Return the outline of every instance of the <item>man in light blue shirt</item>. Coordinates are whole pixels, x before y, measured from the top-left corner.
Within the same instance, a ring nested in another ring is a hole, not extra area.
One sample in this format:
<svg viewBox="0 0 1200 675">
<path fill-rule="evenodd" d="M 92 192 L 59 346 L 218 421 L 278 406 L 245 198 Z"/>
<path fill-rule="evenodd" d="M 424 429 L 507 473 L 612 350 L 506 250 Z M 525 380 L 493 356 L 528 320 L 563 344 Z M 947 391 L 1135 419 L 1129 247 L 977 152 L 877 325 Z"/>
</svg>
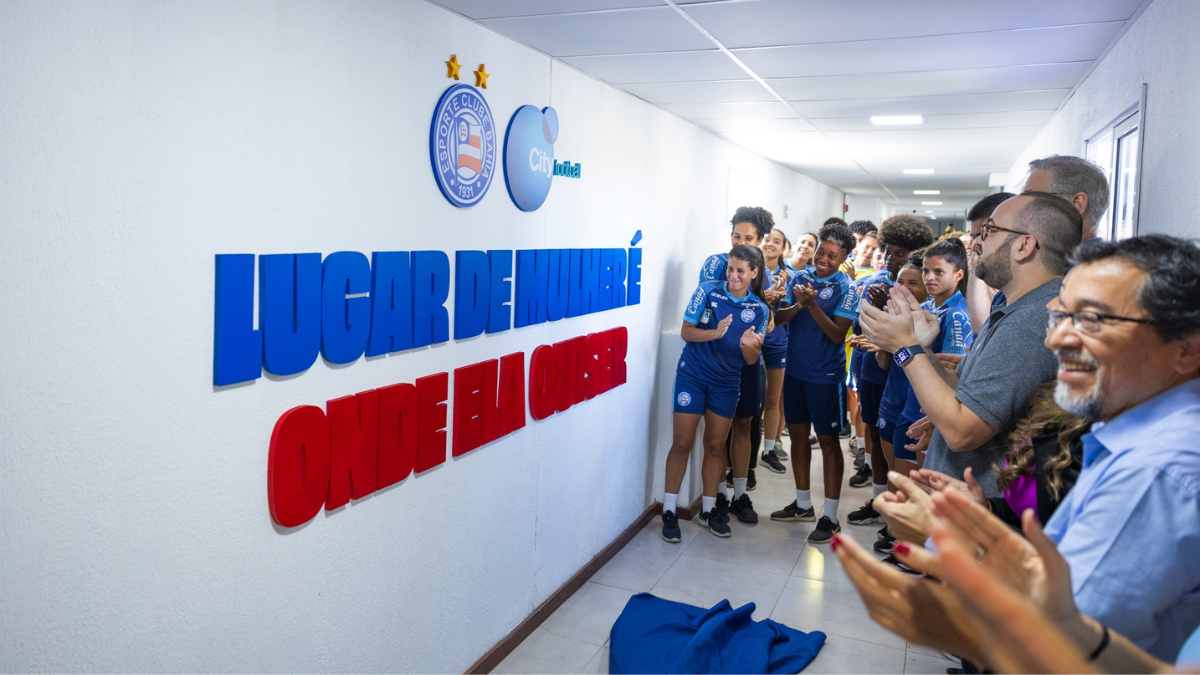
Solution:
<svg viewBox="0 0 1200 675">
<path fill-rule="evenodd" d="M 1046 345 L 1058 358 L 1056 400 L 1064 409 L 1097 422 L 1084 438 L 1083 470 L 1045 529 L 1070 565 L 1074 595 L 1080 610 L 1126 636 L 1155 656 L 1171 663 L 1200 620 L 1200 257 L 1200 248 L 1190 241 L 1153 234 L 1117 243 L 1099 242 L 1075 250 L 1076 265 L 1065 279 L 1059 296 L 1051 300 Z"/>
</svg>

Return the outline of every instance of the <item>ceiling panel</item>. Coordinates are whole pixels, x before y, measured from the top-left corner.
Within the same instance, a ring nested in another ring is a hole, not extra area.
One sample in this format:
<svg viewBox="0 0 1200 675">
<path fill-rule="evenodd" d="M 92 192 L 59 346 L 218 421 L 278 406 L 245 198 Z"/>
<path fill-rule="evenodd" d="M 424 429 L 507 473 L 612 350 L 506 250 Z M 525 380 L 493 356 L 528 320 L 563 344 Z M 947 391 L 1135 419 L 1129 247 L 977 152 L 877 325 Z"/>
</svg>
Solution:
<svg viewBox="0 0 1200 675">
<path fill-rule="evenodd" d="M 771 159 L 794 162 L 801 160 L 804 165 L 814 169 L 819 168 L 860 174 L 861 180 L 861 170 L 845 152 L 816 132 L 783 132 L 779 133 L 739 132 L 724 135 L 732 142 Z"/>
<path fill-rule="evenodd" d="M 647 101 L 658 104 L 747 102 L 764 102 L 777 100 L 756 80 L 745 79 L 741 80 L 706 82 L 683 82 L 630 84 L 622 85 L 623 89 Z"/>
<path fill-rule="evenodd" d="M 430 0 L 436 3 L 475 20 L 503 17 L 511 17 L 561 13 L 567 10 L 576 12 L 663 5 L 662 0 L 571 0 L 569 4 L 559 0 Z"/>
<path fill-rule="evenodd" d="M 675 52 L 577 57 L 568 57 L 560 59 L 566 63 L 613 85 L 669 81 L 674 82 L 716 80 L 734 80 L 746 77 L 746 73 L 722 52 L 715 49 Z"/>
<path fill-rule="evenodd" d="M 1077 83 L 1091 64 L 1087 61 L 1080 62 L 911 72 L 903 73 L 871 74 L 775 79 L 767 80 L 768 84 L 785 99 L 794 101 L 813 100 L 903 97 L 1050 89 L 1069 89 Z"/>
<path fill-rule="evenodd" d="M 1055 110 L 1068 94 L 1068 89 L 982 94 L 962 94 L 939 96 L 881 99 L 852 99 L 792 102 L 792 106 L 805 117 L 811 119 L 858 116 L 868 118 L 873 115 L 952 114 L 1025 111 L 1032 110 Z"/>
<path fill-rule="evenodd" d="M 1120 22 L 997 32 L 878 40 L 817 45 L 739 49 L 732 52 L 763 79 L 825 75 L 895 72 L 944 69 L 949 65 L 971 68 L 1094 60 L 1121 29 Z"/>
<path fill-rule="evenodd" d="M 760 0 L 749 2 L 718 2 L 688 5 L 684 10 L 728 48 L 826 43 L 887 38 L 940 35 L 1111 21 L 1124 22 L 1137 10 L 1143 0 L 996 0 L 971 2 L 968 7 L 960 0 L 922 0 L 903 2 L 892 0 L 857 0 L 840 2 L 825 0 Z"/>
<path fill-rule="evenodd" d="M 1041 130 L 1041 126 L 1016 126 L 1008 127 L 962 129 L 927 129 L 919 127 L 908 129 L 890 127 L 876 127 L 872 129 L 852 131 L 827 131 L 826 135 L 836 142 L 878 142 L 901 141 L 920 143 L 935 141 L 946 141 L 1008 138 L 1030 140 Z"/>
<path fill-rule="evenodd" d="M 668 111 L 690 120 L 715 119 L 759 119 L 763 118 L 778 119 L 796 118 L 800 116 L 796 112 L 783 103 L 777 101 L 760 103 L 714 103 L 692 104 L 670 104 L 659 106 Z"/>
<path fill-rule="evenodd" d="M 921 129 L 965 129 L 1010 126 L 1043 126 L 1053 114 L 1051 110 L 996 113 L 948 114 L 925 115 Z M 818 119 L 811 121 L 816 128 L 827 131 L 877 130 L 881 128 L 871 123 L 868 117 L 859 117 Z"/>
<path fill-rule="evenodd" d="M 795 119 L 727 119 L 695 120 L 696 124 L 702 127 L 718 133 L 761 132 L 769 133 L 778 132 L 794 132 L 815 131 L 814 126 L 805 120 L 797 118 Z"/>
<path fill-rule="evenodd" d="M 480 23 L 517 41 L 556 57 L 607 54 L 619 54 L 697 50 L 712 47 L 712 43 L 670 7 L 649 7 L 635 9 L 585 13 L 548 15 L 484 20 Z"/>
</svg>

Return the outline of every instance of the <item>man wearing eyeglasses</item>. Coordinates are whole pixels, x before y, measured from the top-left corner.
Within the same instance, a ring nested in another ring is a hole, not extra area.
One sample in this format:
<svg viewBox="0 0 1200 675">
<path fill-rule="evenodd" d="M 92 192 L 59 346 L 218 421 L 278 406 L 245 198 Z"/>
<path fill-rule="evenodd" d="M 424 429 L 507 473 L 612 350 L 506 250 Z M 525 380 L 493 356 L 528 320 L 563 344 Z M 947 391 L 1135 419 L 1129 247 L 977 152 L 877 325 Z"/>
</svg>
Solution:
<svg viewBox="0 0 1200 675">
<path fill-rule="evenodd" d="M 1080 610 L 1124 635 L 1160 659 L 1172 663 L 1188 635 L 1200 621 L 1200 386 L 1200 250 L 1194 242 L 1153 234 L 1116 243 L 1098 242 L 1080 248 L 1074 255 L 1075 266 L 1064 280 L 1060 294 L 1050 300 L 1045 344 L 1057 360 L 1056 402 L 1068 411 L 1096 422 L 1084 440 L 1083 468 L 1078 480 L 1045 528 L 1070 565 L 1074 596 Z"/>
<path fill-rule="evenodd" d="M 937 318 L 921 310 L 911 294 L 896 289 L 886 311 L 864 305 L 860 321 L 867 335 L 879 347 L 894 354 L 895 367 L 904 368 L 924 412 L 935 427 L 923 466 L 961 479 L 969 466 L 989 497 L 998 495 L 995 466 L 1007 452 L 1006 435 L 1024 414 L 1033 391 L 1056 375 L 1057 361 L 1043 344 L 1047 314 L 1046 303 L 1058 294 L 1068 265 L 1067 254 L 1079 244 L 1083 224 L 1079 213 L 1068 201 L 1049 193 L 1027 192 L 1002 202 L 984 224 L 974 245 L 977 253 L 976 276 L 1005 293 L 1008 303 L 994 307 L 956 373 L 947 371 L 927 352 L 939 329 Z"/>
</svg>

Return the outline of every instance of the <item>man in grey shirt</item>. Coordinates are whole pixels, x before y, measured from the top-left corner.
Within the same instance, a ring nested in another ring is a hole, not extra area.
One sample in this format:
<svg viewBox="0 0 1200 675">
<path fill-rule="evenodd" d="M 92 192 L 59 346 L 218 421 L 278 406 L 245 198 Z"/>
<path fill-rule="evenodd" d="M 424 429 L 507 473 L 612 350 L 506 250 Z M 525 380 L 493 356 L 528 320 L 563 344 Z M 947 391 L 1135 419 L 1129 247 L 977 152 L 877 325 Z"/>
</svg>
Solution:
<svg viewBox="0 0 1200 675">
<path fill-rule="evenodd" d="M 989 497 L 998 495 L 994 465 L 1001 462 L 1008 449 L 1007 435 L 1025 413 L 1036 387 L 1055 378 L 1057 360 L 1044 346 L 1047 318 L 1047 303 L 1057 295 L 1068 266 L 1067 256 L 1081 241 L 1082 219 L 1070 202 L 1049 193 L 1025 192 L 1002 203 L 985 223 L 974 245 L 979 258 L 975 276 L 1005 293 L 1008 303 L 993 310 L 956 374 L 946 371 L 928 351 L 939 332 L 938 318 L 921 310 L 913 295 L 897 287 L 886 311 L 864 305 L 859 319 L 866 335 L 880 348 L 893 353 L 896 366 L 903 367 L 922 407 L 935 427 L 923 466 L 960 479 L 968 466 Z"/>
</svg>

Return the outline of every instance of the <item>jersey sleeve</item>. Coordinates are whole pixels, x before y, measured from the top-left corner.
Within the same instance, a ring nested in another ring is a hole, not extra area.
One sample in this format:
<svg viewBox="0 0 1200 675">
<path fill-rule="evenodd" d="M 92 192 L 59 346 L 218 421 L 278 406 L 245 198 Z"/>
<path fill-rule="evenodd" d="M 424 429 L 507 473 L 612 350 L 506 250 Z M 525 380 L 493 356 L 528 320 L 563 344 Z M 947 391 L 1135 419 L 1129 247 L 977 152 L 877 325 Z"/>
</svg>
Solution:
<svg viewBox="0 0 1200 675">
<path fill-rule="evenodd" d="M 699 325 L 705 308 L 705 302 L 707 295 L 707 287 L 702 283 L 694 292 L 686 307 L 683 318 L 685 322 L 695 325 Z"/>
<path fill-rule="evenodd" d="M 857 319 L 860 304 L 858 288 L 856 284 L 846 284 L 842 297 L 833 314 L 837 317 L 841 317 L 853 320 Z"/>
<path fill-rule="evenodd" d="M 715 254 L 708 257 L 702 266 L 699 277 L 699 283 L 703 283 L 711 281 L 718 281 L 723 280 L 723 272 L 722 259 L 719 254 Z"/>
<path fill-rule="evenodd" d="M 969 316 L 965 309 L 957 308 L 943 315 L 942 326 L 943 339 L 941 353 L 956 355 L 965 355 L 968 345 L 968 338 L 971 334 L 971 326 Z"/>
<path fill-rule="evenodd" d="M 759 303 L 762 314 L 762 318 L 759 324 L 756 328 L 756 332 L 761 335 L 766 335 L 767 329 L 770 322 L 771 313 L 767 304 L 759 299 Z"/>
</svg>

